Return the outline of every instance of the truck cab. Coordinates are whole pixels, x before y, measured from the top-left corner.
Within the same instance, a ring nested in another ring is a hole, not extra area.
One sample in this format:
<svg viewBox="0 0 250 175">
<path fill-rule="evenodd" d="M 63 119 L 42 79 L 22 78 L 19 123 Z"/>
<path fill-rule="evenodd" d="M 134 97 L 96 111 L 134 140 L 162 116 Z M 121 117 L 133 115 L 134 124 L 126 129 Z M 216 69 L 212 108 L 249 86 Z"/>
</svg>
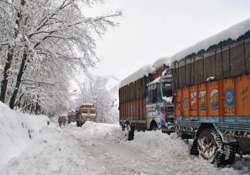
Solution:
<svg viewBox="0 0 250 175">
<path fill-rule="evenodd" d="M 146 117 L 147 129 L 153 130 L 156 129 L 165 129 L 171 126 L 173 126 L 174 114 L 173 116 L 172 90 L 171 81 L 172 83 L 172 78 L 171 74 L 167 74 L 162 76 L 147 84 L 146 87 L 145 93 L 146 99 Z"/>
</svg>

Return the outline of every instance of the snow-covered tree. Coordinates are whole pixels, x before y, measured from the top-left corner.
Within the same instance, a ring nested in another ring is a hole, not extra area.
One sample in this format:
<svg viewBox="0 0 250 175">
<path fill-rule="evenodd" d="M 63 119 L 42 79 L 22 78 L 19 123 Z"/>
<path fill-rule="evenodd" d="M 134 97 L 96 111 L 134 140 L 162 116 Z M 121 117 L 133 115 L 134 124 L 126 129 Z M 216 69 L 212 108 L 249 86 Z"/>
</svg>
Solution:
<svg viewBox="0 0 250 175">
<path fill-rule="evenodd" d="M 118 100 L 116 94 L 118 94 L 118 92 L 116 88 L 111 89 L 111 90 L 107 88 L 107 84 L 109 79 L 105 77 L 88 74 L 89 75 L 88 77 L 80 87 L 81 87 L 81 89 L 77 99 L 74 100 L 78 103 L 74 104 L 76 108 L 80 106 L 81 104 L 86 103 L 92 103 L 95 105 L 97 113 L 97 122 L 112 123 L 117 123 L 118 121 Z"/>
<path fill-rule="evenodd" d="M 108 26 L 115 26 L 114 18 L 121 15 L 120 11 L 101 16 L 85 16 L 83 8 L 92 7 L 101 0 L 41 0 L 37 1 L 31 0 L 0 0 L 0 52 L 1 58 L 0 62 L 2 70 L 0 101 L 8 103 L 11 108 L 17 107 L 34 112 L 42 111 L 46 112 L 59 110 L 53 108 L 56 104 L 61 103 L 62 109 L 67 108 L 70 94 L 68 93 L 69 79 L 73 76 L 72 72 L 77 68 L 86 69 L 91 66 L 94 66 L 97 58 L 95 54 L 96 45 L 95 38 L 104 34 Z"/>
</svg>

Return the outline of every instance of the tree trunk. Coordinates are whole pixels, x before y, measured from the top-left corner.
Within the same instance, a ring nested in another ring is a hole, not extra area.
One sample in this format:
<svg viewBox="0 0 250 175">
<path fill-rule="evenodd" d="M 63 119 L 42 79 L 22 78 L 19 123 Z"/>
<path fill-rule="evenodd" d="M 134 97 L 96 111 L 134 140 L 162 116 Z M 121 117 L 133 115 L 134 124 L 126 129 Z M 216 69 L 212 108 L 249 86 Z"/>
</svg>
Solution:
<svg viewBox="0 0 250 175">
<path fill-rule="evenodd" d="M 3 73 L 3 78 L 1 82 L 1 86 L 0 101 L 4 103 L 5 101 L 6 94 L 7 90 L 8 82 L 8 72 L 11 66 L 13 58 L 13 54 L 14 50 L 15 49 L 11 48 L 11 46 L 8 46 L 8 51 L 9 49 L 7 56 L 7 63 L 6 61 Z"/>
<path fill-rule="evenodd" d="M 14 47 L 13 47 L 9 45 L 8 47 L 7 62 L 6 61 L 3 73 L 3 78 L 1 82 L 1 88 L 0 97 L 0 101 L 4 103 L 5 101 L 6 95 L 8 84 L 8 72 L 11 66 L 13 58 L 14 51 Z M 18 11 L 17 16 L 17 18 L 15 22 L 18 27 L 15 29 L 14 38 L 12 39 L 16 39 L 19 33 L 20 24 L 22 19 L 22 15 L 21 11 Z M 21 6 L 24 6 L 25 4 L 25 0 L 21 0 Z"/>
<path fill-rule="evenodd" d="M 22 77 L 24 73 L 25 68 L 28 55 L 27 54 L 27 48 L 25 48 L 24 51 L 22 60 L 19 71 L 17 76 L 16 83 L 15 87 L 13 92 L 9 103 L 9 106 L 12 110 L 15 106 L 15 103 L 16 99 L 20 86 L 21 85 Z"/>
</svg>

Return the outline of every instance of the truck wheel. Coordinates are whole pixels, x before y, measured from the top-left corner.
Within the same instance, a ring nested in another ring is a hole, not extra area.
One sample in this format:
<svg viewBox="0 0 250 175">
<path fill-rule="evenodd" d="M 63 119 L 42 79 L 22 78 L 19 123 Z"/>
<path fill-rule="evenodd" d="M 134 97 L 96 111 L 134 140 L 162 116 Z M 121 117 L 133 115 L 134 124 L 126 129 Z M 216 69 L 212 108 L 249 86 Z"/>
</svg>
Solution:
<svg viewBox="0 0 250 175">
<path fill-rule="evenodd" d="M 152 121 L 150 125 L 150 129 L 151 131 L 154 130 L 154 131 L 158 129 L 158 127 L 155 121 Z"/>
<path fill-rule="evenodd" d="M 199 135 L 197 139 L 197 148 L 200 156 L 212 163 L 220 164 L 223 162 L 224 162 L 225 157 L 222 150 L 222 146 L 223 146 L 221 137 L 218 134 L 215 130 L 211 129 L 204 129 Z"/>
<path fill-rule="evenodd" d="M 131 124 L 129 128 L 130 128 L 128 131 L 128 141 L 130 141 L 134 140 L 134 135 L 135 127 L 132 125 Z"/>
<path fill-rule="evenodd" d="M 225 160 L 224 164 L 226 165 L 227 164 L 231 164 L 235 162 L 235 158 L 236 150 L 234 146 L 229 145 L 225 145 L 224 148 L 226 156 L 224 157 L 226 157 Z"/>
<path fill-rule="evenodd" d="M 77 122 L 77 127 L 81 127 L 82 126 L 80 122 L 78 120 Z"/>
<path fill-rule="evenodd" d="M 195 139 L 191 149 L 191 153 L 196 154 L 195 149 L 196 148 L 197 148 L 199 155 L 210 162 L 215 164 L 218 166 L 222 166 L 233 163 L 235 159 L 235 148 L 232 146 L 223 144 L 222 139 L 218 133 L 213 129 L 207 129 L 209 128 L 202 130 L 198 137 Z"/>
<path fill-rule="evenodd" d="M 182 132 L 180 128 L 176 127 L 176 130 L 175 128 L 177 136 L 181 138 L 182 138 L 183 133 Z"/>
</svg>

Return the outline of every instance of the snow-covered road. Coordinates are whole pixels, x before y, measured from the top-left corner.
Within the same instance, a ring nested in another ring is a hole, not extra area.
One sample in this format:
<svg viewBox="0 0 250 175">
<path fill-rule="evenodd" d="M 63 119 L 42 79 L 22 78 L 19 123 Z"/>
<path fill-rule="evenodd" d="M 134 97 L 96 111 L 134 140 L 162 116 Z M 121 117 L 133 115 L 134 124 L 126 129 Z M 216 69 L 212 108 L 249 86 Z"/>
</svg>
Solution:
<svg viewBox="0 0 250 175">
<path fill-rule="evenodd" d="M 250 164 L 249 160 L 237 162 L 235 166 L 219 169 L 197 157 L 190 156 L 188 153 L 188 145 L 174 135 L 169 136 L 158 131 L 152 132 L 139 132 L 135 133 L 135 140 L 130 142 L 126 141 L 124 134 L 117 125 L 101 124 L 87 122 L 81 129 L 71 125 L 61 129 L 54 126 L 40 130 L 40 136 L 36 138 L 31 146 L 21 155 L 17 158 L 11 160 L 5 168 L 0 173 L 2 175 L 50 175 L 54 174 L 63 175 L 136 175 L 166 175 L 197 174 L 206 175 L 210 174 L 223 175 L 227 175 L 250 174 L 250 170 L 248 166 L 242 166 L 242 164 Z"/>
</svg>

